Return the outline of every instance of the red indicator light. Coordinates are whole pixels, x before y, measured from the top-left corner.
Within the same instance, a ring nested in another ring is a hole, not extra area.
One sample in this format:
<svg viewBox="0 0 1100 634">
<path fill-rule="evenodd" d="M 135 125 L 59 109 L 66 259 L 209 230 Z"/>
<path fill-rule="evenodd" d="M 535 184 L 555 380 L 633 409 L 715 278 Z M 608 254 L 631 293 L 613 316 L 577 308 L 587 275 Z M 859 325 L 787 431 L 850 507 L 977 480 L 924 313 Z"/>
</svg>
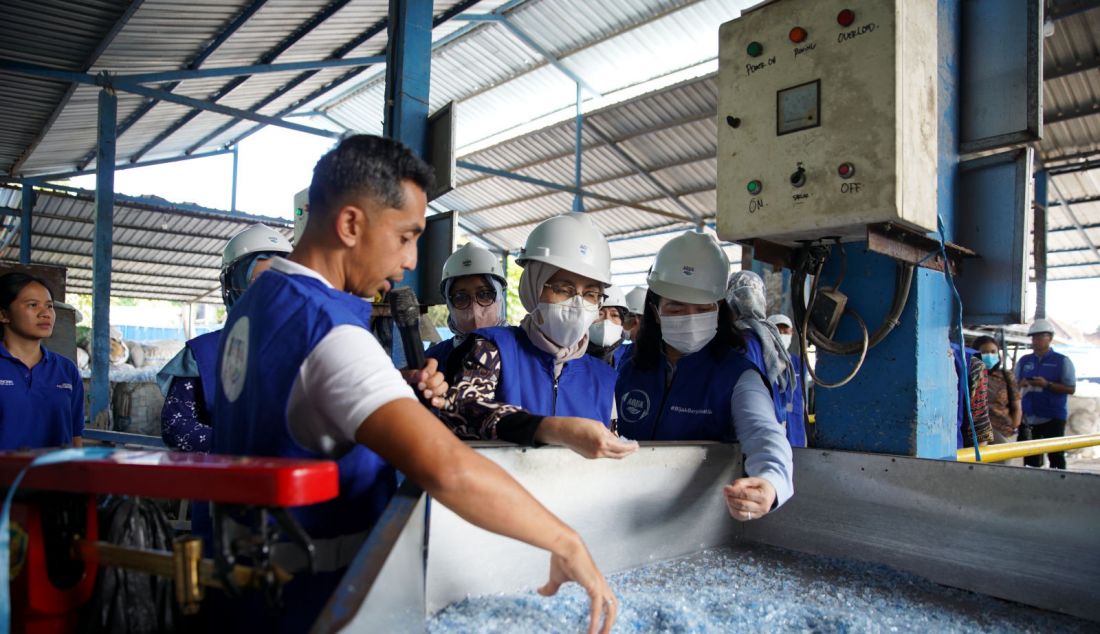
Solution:
<svg viewBox="0 0 1100 634">
<path fill-rule="evenodd" d="M 792 42 L 796 43 L 800 43 L 806 40 L 808 36 L 807 32 L 804 28 L 797 26 L 790 30 L 789 34 L 789 38 Z"/>
<path fill-rule="evenodd" d="M 844 9 L 837 14 L 837 21 L 841 26 L 848 27 L 855 21 L 855 15 L 853 11 L 849 9 Z"/>
<path fill-rule="evenodd" d="M 854 175 L 855 169 L 854 165 L 850 163 L 846 162 L 839 165 L 837 170 L 840 177 L 846 179 L 851 177 Z"/>
</svg>

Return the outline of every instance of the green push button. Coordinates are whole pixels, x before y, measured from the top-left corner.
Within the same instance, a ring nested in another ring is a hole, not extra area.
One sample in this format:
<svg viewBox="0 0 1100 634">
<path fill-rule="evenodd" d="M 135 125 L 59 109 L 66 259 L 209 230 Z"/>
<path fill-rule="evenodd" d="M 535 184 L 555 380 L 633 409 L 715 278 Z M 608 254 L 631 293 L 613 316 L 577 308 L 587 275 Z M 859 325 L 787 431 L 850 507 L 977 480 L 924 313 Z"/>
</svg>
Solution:
<svg viewBox="0 0 1100 634">
<path fill-rule="evenodd" d="M 758 180 L 751 180 L 747 185 L 747 191 L 752 195 L 756 195 L 760 193 L 762 189 L 762 183 Z"/>
<path fill-rule="evenodd" d="M 759 57 L 763 52 L 763 45 L 755 40 L 748 45 L 746 50 L 748 55 L 751 57 Z"/>
</svg>

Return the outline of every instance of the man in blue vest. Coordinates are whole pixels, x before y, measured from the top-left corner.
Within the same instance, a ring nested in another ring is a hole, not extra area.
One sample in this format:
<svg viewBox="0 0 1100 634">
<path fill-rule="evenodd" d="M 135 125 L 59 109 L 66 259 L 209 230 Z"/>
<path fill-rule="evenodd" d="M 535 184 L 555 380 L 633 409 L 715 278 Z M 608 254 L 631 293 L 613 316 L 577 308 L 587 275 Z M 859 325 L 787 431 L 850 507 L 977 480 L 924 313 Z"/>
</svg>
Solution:
<svg viewBox="0 0 1100 634">
<path fill-rule="evenodd" d="M 214 453 L 337 460 L 341 495 L 326 503 L 290 510 L 314 542 L 316 575 L 301 569 L 306 558 L 291 542 L 276 544 L 275 560 L 283 553 L 295 578 L 284 589 L 282 610 L 257 611 L 241 604 L 228 611 L 219 629 L 230 631 L 238 626 L 250 631 L 306 631 L 314 621 L 395 491 L 395 467 L 444 505 L 477 526 L 552 551 L 550 581 L 539 590 L 546 596 L 571 579 L 584 587 L 593 603 L 591 633 L 603 619 L 603 631 L 610 632 L 616 613 L 615 598 L 578 535 L 539 504 L 505 472 L 464 445 L 417 400 L 439 407 L 447 388 L 433 359 L 414 380 L 418 394 L 413 392 L 369 330 L 370 297 L 386 292 L 417 264 L 416 241 L 425 228 L 426 194 L 432 179 L 431 168 L 396 141 L 366 134 L 347 138 L 317 162 L 309 192 L 311 212 L 304 233 L 288 258 L 276 258 L 270 269 L 250 286 L 230 312 L 219 351 L 214 437 Z"/>
<path fill-rule="evenodd" d="M 1023 423 L 1020 430 L 1020 440 L 1063 437 L 1068 417 L 1068 396 L 1075 393 L 1075 369 L 1070 358 L 1050 349 L 1054 333 L 1053 323 L 1045 319 L 1036 319 L 1029 329 L 1033 352 L 1024 356 L 1017 362 L 1016 373 L 1022 396 Z M 1047 454 L 1051 469 L 1066 469 L 1065 452 L 1053 452 Z M 1040 467 L 1044 464 L 1041 455 L 1025 457 L 1025 466 Z"/>
</svg>

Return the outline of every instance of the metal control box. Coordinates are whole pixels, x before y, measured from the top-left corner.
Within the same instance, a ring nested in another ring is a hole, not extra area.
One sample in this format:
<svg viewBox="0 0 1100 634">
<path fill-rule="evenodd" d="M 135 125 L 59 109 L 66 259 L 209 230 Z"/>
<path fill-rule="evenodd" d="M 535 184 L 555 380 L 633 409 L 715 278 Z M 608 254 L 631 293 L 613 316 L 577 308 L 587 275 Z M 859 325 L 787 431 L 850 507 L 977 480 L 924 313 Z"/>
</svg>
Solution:
<svg viewBox="0 0 1100 634">
<path fill-rule="evenodd" d="M 927 232 L 936 230 L 937 148 L 937 16 L 935 0 L 775 0 L 721 26 L 718 118 L 717 233 L 725 240 L 767 239 L 793 246 L 800 240 L 836 237 L 847 240 L 866 240 L 865 225 L 892 221 Z"/>
<path fill-rule="evenodd" d="M 297 245 L 300 237 L 304 231 L 308 220 L 309 210 L 309 189 L 308 187 L 294 194 L 294 214 L 293 237 L 293 244 Z"/>
</svg>

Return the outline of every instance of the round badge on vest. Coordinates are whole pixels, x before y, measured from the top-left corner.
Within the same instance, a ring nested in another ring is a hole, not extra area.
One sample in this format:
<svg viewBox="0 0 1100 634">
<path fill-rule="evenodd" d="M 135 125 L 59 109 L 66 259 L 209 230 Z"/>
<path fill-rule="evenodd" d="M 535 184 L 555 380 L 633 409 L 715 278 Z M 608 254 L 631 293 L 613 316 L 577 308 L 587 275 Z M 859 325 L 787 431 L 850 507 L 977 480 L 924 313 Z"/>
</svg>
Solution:
<svg viewBox="0 0 1100 634">
<path fill-rule="evenodd" d="M 623 419 L 628 422 L 638 422 L 648 416 L 650 409 L 650 399 L 648 395 L 645 391 L 639 389 L 635 389 L 626 393 L 622 400 L 620 409 Z"/>
<path fill-rule="evenodd" d="M 245 316 L 240 318 L 233 326 L 226 339 L 222 360 L 221 383 L 227 400 L 231 403 L 235 402 L 241 395 L 246 380 L 249 340 L 249 318 Z"/>
</svg>

